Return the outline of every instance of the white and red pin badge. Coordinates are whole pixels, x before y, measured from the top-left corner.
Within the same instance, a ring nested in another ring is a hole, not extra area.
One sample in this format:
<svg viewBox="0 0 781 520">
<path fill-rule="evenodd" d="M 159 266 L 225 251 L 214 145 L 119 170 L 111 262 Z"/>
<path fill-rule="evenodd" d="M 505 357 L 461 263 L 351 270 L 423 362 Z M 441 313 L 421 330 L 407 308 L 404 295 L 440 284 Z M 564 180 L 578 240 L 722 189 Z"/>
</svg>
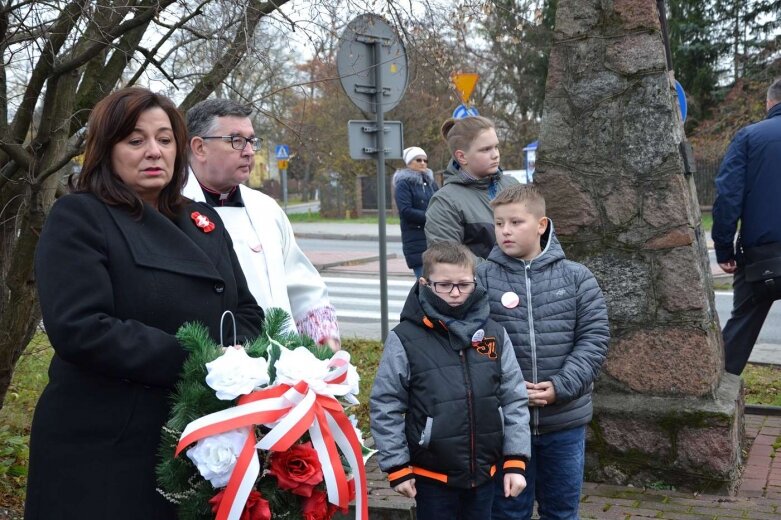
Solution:
<svg viewBox="0 0 781 520">
<path fill-rule="evenodd" d="M 483 329 L 478 329 L 473 335 L 471 339 L 472 345 L 475 346 L 479 345 L 483 340 L 485 336 L 485 333 Z"/>
<path fill-rule="evenodd" d="M 191 215 L 191 219 L 194 221 L 195 225 L 201 229 L 204 233 L 208 233 L 214 230 L 216 226 L 207 216 L 203 215 L 198 212 L 193 212 Z"/>
<path fill-rule="evenodd" d="M 520 299 L 519 295 L 512 291 L 508 291 L 503 294 L 501 298 L 501 302 L 503 306 L 509 309 L 512 309 L 516 307 L 520 304 Z"/>
</svg>

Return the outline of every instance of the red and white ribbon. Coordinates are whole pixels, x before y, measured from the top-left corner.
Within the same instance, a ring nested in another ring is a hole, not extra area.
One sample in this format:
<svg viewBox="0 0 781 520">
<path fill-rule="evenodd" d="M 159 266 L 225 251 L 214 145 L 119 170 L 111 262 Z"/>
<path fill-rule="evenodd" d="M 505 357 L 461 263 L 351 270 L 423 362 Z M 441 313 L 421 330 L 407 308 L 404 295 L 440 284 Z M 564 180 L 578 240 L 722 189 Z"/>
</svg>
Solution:
<svg viewBox="0 0 781 520">
<path fill-rule="evenodd" d="M 352 424 L 345 414 L 342 406 L 333 396 L 340 395 L 353 398 L 346 383 L 349 364 L 349 354 L 339 350 L 327 364 L 331 369 L 325 377 L 316 381 L 300 381 L 294 384 L 283 383 L 240 397 L 237 406 L 202 417 L 186 425 L 176 449 L 176 456 L 189 445 L 207 437 L 244 427 L 250 427 L 247 439 L 235 465 L 215 520 L 238 520 L 260 471 L 256 448 L 273 451 L 286 451 L 308 431 L 322 467 L 329 501 L 345 509 L 349 503 L 348 481 L 336 447 L 344 454 L 355 480 L 356 520 L 368 520 L 368 508 L 366 478 L 361 445 Z M 258 424 L 272 429 L 256 444 L 254 428 Z"/>
</svg>

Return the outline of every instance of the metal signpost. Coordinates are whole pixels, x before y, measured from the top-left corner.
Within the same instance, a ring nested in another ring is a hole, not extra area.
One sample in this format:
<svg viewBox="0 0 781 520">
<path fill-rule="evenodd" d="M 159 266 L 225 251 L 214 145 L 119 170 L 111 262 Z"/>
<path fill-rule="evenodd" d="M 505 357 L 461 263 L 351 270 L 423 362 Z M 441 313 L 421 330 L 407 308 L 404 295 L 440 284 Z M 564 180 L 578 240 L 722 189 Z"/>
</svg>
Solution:
<svg viewBox="0 0 781 520">
<path fill-rule="evenodd" d="M 387 272 L 385 158 L 402 158 L 401 122 L 385 122 L 384 113 L 392 109 L 400 102 L 407 85 L 407 60 L 404 48 L 395 31 L 385 20 L 375 14 L 363 14 L 352 20 L 343 32 L 337 55 L 337 68 L 342 86 L 350 100 L 365 113 L 375 113 L 376 121 L 352 121 L 348 123 L 351 157 L 363 159 L 375 158 L 377 162 L 377 188 L 379 223 L 380 286 L 382 338 L 384 342 L 388 332 L 388 305 Z"/>
<path fill-rule="evenodd" d="M 285 213 L 287 213 L 288 205 L 287 171 L 288 167 L 288 162 L 290 155 L 288 146 L 283 144 L 278 144 L 275 148 L 275 153 L 278 163 L 278 168 L 280 171 L 280 177 L 283 200 L 283 206 Z"/>
</svg>

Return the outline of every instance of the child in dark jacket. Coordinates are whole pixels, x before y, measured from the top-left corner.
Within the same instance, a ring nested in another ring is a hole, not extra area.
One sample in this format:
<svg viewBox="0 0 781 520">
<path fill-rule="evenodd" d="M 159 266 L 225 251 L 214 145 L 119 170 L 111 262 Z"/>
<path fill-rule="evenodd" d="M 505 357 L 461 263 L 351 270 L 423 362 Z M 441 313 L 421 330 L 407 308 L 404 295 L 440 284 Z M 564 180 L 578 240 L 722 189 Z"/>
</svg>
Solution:
<svg viewBox="0 0 781 520">
<path fill-rule="evenodd" d="M 502 482 L 503 496 L 517 496 L 525 486 L 524 472 L 529 456 L 529 419 L 525 386 L 512 347 L 503 328 L 490 319 L 486 292 L 474 282 L 474 256 L 464 245 L 447 242 L 432 245 L 423 255 L 423 275 L 409 294 L 401 315 L 401 323 L 389 333 L 370 397 L 371 431 L 377 447 L 380 468 L 388 473 L 391 486 L 401 494 L 416 499 L 417 518 L 423 520 L 443 519 L 482 520 L 489 518 L 494 494 L 492 477 L 498 466 L 502 466 L 504 476 Z"/>
<path fill-rule="evenodd" d="M 542 519 L 577 519 L 585 458 L 585 428 L 592 416 L 591 390 L 607 353 L 609 337 L 608 315 L 603 295 L 592 273 L 582 264 L 567 260 L 545 213 L 545 200 L 534 185 L 518 185 L 501 192 L 492 202 L 497 243 L 488 258 L 477 270 L 478 281 L 488 292 L 492 318 L 505 327 L 514 347 L 517 359 L 525 376 L 531 414 L 532 456 L 526 472 L 528 487 L 516 498 L 504 498 L 498 479 L 492 519 L 530 520 L 535 499 Z"/>
</svg>

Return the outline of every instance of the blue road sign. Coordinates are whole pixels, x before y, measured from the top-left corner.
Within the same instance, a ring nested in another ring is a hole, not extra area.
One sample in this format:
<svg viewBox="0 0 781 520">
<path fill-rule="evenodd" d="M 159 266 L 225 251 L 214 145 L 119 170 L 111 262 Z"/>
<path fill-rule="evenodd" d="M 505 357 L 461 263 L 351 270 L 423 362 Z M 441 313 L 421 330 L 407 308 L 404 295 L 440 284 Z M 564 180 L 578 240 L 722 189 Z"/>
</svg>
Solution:
<svg viewBox="0 0 781 520">
<path fill-rule="evenodd" d="M 687 105 L 686 96 L 683 88 L 681 84 L 676 80 L 675 82 L 675 86 L 681 111 L 682 121 L 685 122 L 687 114 Z"/>
<path fill-rule="evenodd" d="M 290 155 L 288 146 L 283 144 L 278 144 L 275 148 L 275 155 L 278 160 L 285 159 L 289 159 Z"/>
<path fill-rule="evenodd" d="M 454 111 L 452 117 L 456 119 L 459 119 L 472 116 L 478 116 L 479 114 L 476 108 L 472 107 L 467 107 L 464 105 L 459 105 Z"/>
</svg>

